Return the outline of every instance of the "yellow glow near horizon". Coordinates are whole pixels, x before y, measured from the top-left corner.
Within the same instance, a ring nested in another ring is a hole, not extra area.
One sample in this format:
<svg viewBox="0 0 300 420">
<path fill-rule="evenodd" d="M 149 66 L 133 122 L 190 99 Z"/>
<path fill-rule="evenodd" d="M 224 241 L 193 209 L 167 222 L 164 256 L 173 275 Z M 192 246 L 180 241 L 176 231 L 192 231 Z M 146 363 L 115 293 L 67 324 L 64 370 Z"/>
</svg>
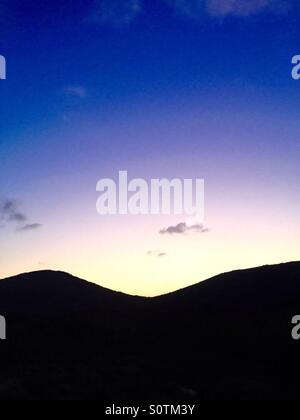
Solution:
<svg viewBox="0 0 300 420">
<path fill-rule="evenodd" d="M 42 233 L 32 235 L 30 253 L 27 249 L 27 237 L 20 237 L 18 251 L 4 256 L 4 264 L 1 264 L 1 278 L 24 272 L 47 269 L 64 271 L 107 288 L 134 295 L 149 296 L 156 296 L 180 289 L 207 279 L 221 273 L 233 270 L 300 259 L 299 245 L 299 233 L 291 230 L 279 232 L 282 240 L 278 241 L 278 227 L 274 225 L 264 227 L 258 226 L 246 235 L 247 228 L 228 225 L 227 227 L 217 226 L 208 233 L 167 236 L 157 235 L 157 230 L 152 225 L 144 231 L 127 226 L 112 236 L 111 227 L 103 229 L 101 233 L 91 235 L 88 230 L 81 232 L 81 242 L 76 241 L 74 234 L 65 235 L 60 241 L 57 232 L 46 245 Z M 36 255 L 41 255 L 41 261 L 36 260 Z M 148 250 L 157 250 L 149 256 Z M 44 262 L 42 255 L 49 255 Z M 159 252 L 167 254 L 159 257 Z M 260 240 L 256 241 L 259 234 Z"/>
</svg>

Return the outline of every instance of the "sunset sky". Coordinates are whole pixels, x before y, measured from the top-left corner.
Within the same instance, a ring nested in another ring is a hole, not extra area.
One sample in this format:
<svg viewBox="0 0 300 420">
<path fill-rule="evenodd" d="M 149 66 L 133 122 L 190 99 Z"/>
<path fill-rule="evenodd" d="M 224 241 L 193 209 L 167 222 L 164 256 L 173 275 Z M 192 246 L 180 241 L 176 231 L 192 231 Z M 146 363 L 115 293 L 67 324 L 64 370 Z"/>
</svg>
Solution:
<svg viewBox="0 0 300 420">
<path fill-rule="evenodd" d="M 57 0 L 45 3 L 28 0 L 0 0 L 0 53 L 7 59 L 7 80 L 0 83 L 0 278 L 29 271 L 49 269 L 65 271 L 103 286 L 128 293 L 151 296 L 179 289 L 225 271 L 300 259 L 300 140 L 300 82 L 291 78 L 291 58 L 300 52 L 300 2 L 291 0 Z M 100 216 L 96 211 L 96 182 L 102 178 L 117 178 L 119 170 L 127 170 L 130 178 L 204 178 L 206 183 L 205 200 L 205 225 L 210 231 L 202 233 L 190 231 L 185 234 L 161 235 L 160 230 L 186 221 L 180 216 Z"/>
</svg>

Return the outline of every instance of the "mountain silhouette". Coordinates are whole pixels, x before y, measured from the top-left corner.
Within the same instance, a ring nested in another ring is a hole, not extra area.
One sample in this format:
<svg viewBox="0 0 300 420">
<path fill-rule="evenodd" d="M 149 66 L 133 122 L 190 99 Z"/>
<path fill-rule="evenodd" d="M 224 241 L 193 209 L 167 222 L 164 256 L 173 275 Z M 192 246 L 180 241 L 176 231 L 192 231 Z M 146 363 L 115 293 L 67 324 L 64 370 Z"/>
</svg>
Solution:
<svg viewBox="0 0 300 420">
<path fill-rule="evenodd" d="M 300 313 L 300 263 L 296 262 L 226 273 L 174 293 L 154 298 L 135 297 L 112 291 L 61 272 L 45 271 L 24 274 L 0 281 L 0 314 L 5 316 L 7 321 L 7 341 L 0 341 L 0 400 L 47 400 L 52 399 L 83 400 L 96 400 L 108 402 L 198 402 L 202 400 L 237 399 L 298 399 L 298 376 L 300 372 L 299 343 L 291 338 L 292 318 Z"/>
</svg>

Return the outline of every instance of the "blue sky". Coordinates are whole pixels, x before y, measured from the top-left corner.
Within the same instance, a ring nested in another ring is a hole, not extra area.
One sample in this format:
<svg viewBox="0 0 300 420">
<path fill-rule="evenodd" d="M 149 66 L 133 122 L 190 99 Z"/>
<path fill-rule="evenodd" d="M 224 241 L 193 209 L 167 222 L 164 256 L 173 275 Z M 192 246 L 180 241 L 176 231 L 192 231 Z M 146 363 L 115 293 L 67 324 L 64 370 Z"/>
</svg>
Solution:
<svg viewBox="0 0 300 420">
<path fill-rule="evenodd" d="M 34 1 L 0 0 L 0 53 L 7 58 L 7 80 L 0 83 L 1 110 L 0 143 L 2 200 L 15 200 L 27 216 L 27 224 L 38 227 L 21 236 L 10 223 L 1 230 L 3 254 L 10 257 L 2 262 L 2 276 L 38 268 L 41 262 L 47 267 L 67 270 L 113 288 L 149 294 L 170 290 L 202 279 L 211 274 L 228 269 L 297 258 L 297 240 L 300 227 L 296 215 L 299 210 L 298 185 L 299 171 L 298 111 L 300 84 L 291 79 L 291 58 L 300 52 L 299 19 L 299 3 L 292 0 L 152 0 L 82 0 L 56 1 L 39 5 Z M 114 176 L 121 169 L 128 169 L 133 176 L 150 178 L 160 176 L 204 177 L 208 182 L 207 212 L 211 233 L 206 239 L 190 237 L 187 243 L 165 243 L 155 234 L 172 220 L 143 220 L 146 236 L 139 238 L 139 219 L 103 221 L 95 214 L 95 184 L 100 177 Z M 111 266 L 102 267 L 96 249 L 101 234 L 108 238 L 102 253 L 112 260 L 118 255 L 122 259 L 128 258 L 121 246 L 129 228 L 138 236 L 132 247 L 131 267 L 123 263 L 124 282 Z M 228 248 L 228 258 L 222 256 L 216 264 L 208 256 L 222 251 L 236 218 L 239 226 L 248 226 L 242 238 L 235 232 Z M 270 247 L 259 257 L 251 241 L 264 242 L 267 234 L 273 244 L 276 233 L 286 243 L 286 249 Z M 174 270 L 174 261 L 160 262 L 144 258 L 152 245 L 170 258 L 182 256 L 181 265 Z M 249 236 L 248 258 L 240 257 L 234 262 L 232 255 Z M 57 238 L 69 246 L 64 259 L 52 252 Z M 91 242 L 89 255 L 83 253 L 81 265 L 76 261 L 85 240 Z M 243 218 L 255 201 L 252 213 L 256 216 L 250 224 Z M 152 282 L 144 272 L 154 270 L 158 282 Z M 205 261 L 201 269 L 197 262 L 201 252 Z M 161 289 L 161 279 L 167 277 L 166 283 Z M 137 280 L 145 275 L 142 285 Z M 187 262 L 187 254 L 195 257 Z"/>
</svg>

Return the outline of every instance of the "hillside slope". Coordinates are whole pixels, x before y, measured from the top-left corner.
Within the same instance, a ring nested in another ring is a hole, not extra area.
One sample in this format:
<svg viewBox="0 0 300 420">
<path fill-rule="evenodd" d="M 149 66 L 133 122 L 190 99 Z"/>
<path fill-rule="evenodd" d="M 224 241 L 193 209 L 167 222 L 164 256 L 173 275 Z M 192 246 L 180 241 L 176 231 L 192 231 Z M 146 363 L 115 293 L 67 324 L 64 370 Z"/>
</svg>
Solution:
<svg viewBox="0 0 300 420">
<path fill-rule="evenodd" d="M 298 376 L 300 372 L 299 343 L 291 339 L 291 318 L 300 312 L 300 262 L 227 273 L 169 295 L 149 299 L 129 296 L 111 291 L 60 272 L 44 271 L 26 274 L 0 281 L 0 314 L 7 316 L 8 340 L 0 342 L 0 399 L 96 399 L 108 401 L 196 401 L 204 399 L 297 399 Z"/>
</svg>

